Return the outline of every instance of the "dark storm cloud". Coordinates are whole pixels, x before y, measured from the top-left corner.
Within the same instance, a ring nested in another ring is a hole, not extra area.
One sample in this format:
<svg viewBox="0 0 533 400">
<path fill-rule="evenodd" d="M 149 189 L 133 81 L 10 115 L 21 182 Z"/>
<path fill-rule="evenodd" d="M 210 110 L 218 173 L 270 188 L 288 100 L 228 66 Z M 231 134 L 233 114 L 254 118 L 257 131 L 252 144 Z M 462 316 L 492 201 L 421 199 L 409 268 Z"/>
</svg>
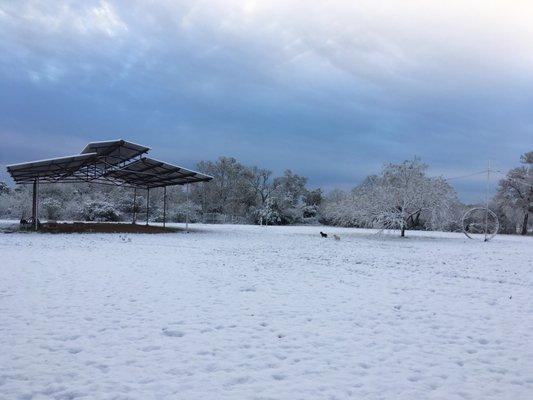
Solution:
<svg viewBox="0 0 533 400">
<path fill-rule="evenodd" d="M 248 164 L 257 164 L 280 172 L 287 167 L 309 177 L 311 184 L 328 188 L 353 186 L 369 173 L 376 172 L 384 162 L 400 161 L 418 155 L 431 166 L 431 173 L 454 177 L 483 169 L 489 158 L 502 169 L 515 165 L 519 155 L 533 147 L 533 57 L 533 31 L 526 16 L 533 11 L 526 3 L 484 2 L 439 4 L 425 2 L 423 12 L 420 4 L 393 3 L 377 8 L 370 2 L 332 2 L 326 6 L 304 2 L 164 1 L 157 3 L 106 1 L 53 3 L 35 1 L 0 4 L 0 164 L 77 153 L 87 141 L 122 137 L 154 147 L 154 156 L 191 166 L 197 161 L 229 154 Z M 466 201 L 483 197 L 482 182 L 474 179 L 454 182 Z"/>
</svg>

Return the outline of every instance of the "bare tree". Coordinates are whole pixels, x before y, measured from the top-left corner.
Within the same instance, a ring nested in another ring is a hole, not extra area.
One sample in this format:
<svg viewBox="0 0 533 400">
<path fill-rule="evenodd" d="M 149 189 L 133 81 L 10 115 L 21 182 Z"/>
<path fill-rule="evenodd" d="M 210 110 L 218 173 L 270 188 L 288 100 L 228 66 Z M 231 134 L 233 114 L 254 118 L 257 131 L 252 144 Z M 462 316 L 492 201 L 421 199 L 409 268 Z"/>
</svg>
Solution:
<svg viewBox="0 0 533 400">
<path fill-rule="evenodd" d="M 235 158 L 227 157 L 221 157 L 215 162 L 207 161 L 203 161 L 198 164 L 198 168 L 201 172 L 206 173 L 214 177 L 213 181 L 205 185 L 195 187 L 194 197 L 201 202 L 202 206 L 203 212 L 215 212 L 233 215 L 243 215 L 247 213 L 248 209 L 255 204 L 255 194 L 246 178 L 250 173 L 249 169 L 238 162 Z"/>
<path fill-rule="evenodd" d="M 270 209 L 270 196 L 273 190 L 271 179 L 272 171 L 254 166 L 248 170 L 244 178 L 245 178 L 255 195 L 256 199 L 255 213 L 262 225 L 264 220 L 267 224 L 271 218 Z"/>
</svg>

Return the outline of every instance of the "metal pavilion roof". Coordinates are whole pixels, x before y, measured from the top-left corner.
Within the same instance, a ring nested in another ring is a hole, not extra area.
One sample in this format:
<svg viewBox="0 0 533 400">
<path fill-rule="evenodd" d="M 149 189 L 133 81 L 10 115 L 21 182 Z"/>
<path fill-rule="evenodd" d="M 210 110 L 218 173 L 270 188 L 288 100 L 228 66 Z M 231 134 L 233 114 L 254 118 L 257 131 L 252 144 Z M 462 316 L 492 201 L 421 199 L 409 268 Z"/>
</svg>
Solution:
<svg viewBox="0 0 533 400">
<path fill-rule="evenodd" d="M 112 141 L 91 142 L 82 150 L 81 154 L 86 154 L 95 153 L 102 159 L 101 167 L 115 165 L 125 162 L 146 153 L 151 149 L 148 147 L 122 140 L 116 140 Z"/>
<path fill-rule="evenodd" d="M 197 182 L 210 181 L 212 177 L 201 173 L 143 156 L 150 148 L 123 140 L 112 140 L 114 141 L 95 142 L 89 143 L 79 155 L 43 160 L 11 165 L 7 169 L 14 181 L 19 184 L 28 184 L 36 181 L 53 183 L 68 182 L 92 182 L 142 188 L 163 187 Z"/>
<path fill-rule="evenodd" d="M 104 174 L 105 177 L 110 177 L 127 183 L 133 186 L 150 187 L 160 187 L 176 185 L 182 185 L 188 183 L 199 182 L 212 179 L 212 178 L 199 172 L 190 170 L 161 161 L 146 157 L 141 158 L 127 165 L 127 168 L 115 169 L 111 169 Z"/>
<path fill-rule="evenodd" d="M 70 156 L 52 159 L 35 161 L 7 166 L 8 171 L 15 182 L 20 184 L 31 183 L 37 178 L 44 180 L 66 179 L 71 176 L 72 172 L 81 169 L 86 165 L 96 160 L 96 153 L 86 153 L 88 154 Z"/>
</svg>

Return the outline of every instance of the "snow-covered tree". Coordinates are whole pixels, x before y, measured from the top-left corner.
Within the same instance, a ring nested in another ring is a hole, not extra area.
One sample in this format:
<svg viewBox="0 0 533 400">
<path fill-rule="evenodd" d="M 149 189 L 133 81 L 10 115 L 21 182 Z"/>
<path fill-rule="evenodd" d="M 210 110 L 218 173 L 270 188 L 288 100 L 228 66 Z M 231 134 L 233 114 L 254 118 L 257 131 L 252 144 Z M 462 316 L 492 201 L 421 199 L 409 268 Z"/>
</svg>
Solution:
<svg viewBox="0 0 533 400">
<path fill-rule="evenodd" d="M 427 166 L 417 158 L 398 164 L 389 164 L 384 167 L 379 175 L 372 175 L 368 177 L 358 186 L 349 193 L 341 192 L 335 192 L 329 196 L 323 209 L 323 218 L 326 222 L 344 226 L 371 227 L 394 229 L 399 228 L 403 237 L 407 228 L 418 227 L 429 229 L 452 229 L 459 217 L 459 203 L 455 191 L 444 179 L 439 177 L 433 178 L 426 175 Z"/>
<path fill-rule="evenodd" d="M 518 216 L 521 220 L 520 231 L 522 235 L 526 235 L 528 231 L 529 216 L 533 211 L 533 151 L 523 154 L 520 161 L 525 165 L 509 171 L 504 179 L 500 180 L 497 194 L 495 200 L 498 205 L 503 211 L 509 219 L 514 219 Z"/>
<path fill-rule="evenodd" d="M 321 222 L 331 225 L 347 227 L 365 227 L 367 223 L 365 213 L 366 209 L 366 205 L 361 203 L 363 198 L 357 188 L 349 192 L 347 192 L 337 189 L 328 194 L 323 202 L 321 209 Z"/>
<path fill-rule="evenodd" d="M 254 211 L 256 220 L 262 225 L 276 224 L 281 223 L 282 219 L 281 216 L 275 206 L 274 198 L 268 197 L 262 205 L 257 207 Z"/>
<path fill-rule="evenodd" d="M 272 208 L 277 215 L 281 224 L 290 224 L 302 221 L 303 217 L 304 198 L 307 192 L 306 185 L 307 179 L 294 173 L 290 170 L 286 170 L 283 176 L 275 178 L 273 182 L 273 190 L 272 195 L 273 201 Z"/>
<path fill-rule="evenodd" d="M 5 194 L 9 194 L 10 190 L 8 186 L 5 182 L 0 181 L 0 195 Z"/>
<path fill-rule="evenodd" d="M 426 175 L 427 165 L 422 163 L 417 158 L 397 164 L 389 164 L 384 167 L 380 175 L 368 180 L 360 191 L 361 202 L 365 210 L 366 220 L 375 226 L 386 228 L 400 228 L 401 236 L 405 236 L 405 231 L 410 227 L 419 225 L 420 219 L 425 218 L 427 225 L 432 229 L 440 229 L 453 218 L 452 207 L 458 202 L 456 192 L 444 179 L 439 177 L 433 178 Z"/>
</svg>

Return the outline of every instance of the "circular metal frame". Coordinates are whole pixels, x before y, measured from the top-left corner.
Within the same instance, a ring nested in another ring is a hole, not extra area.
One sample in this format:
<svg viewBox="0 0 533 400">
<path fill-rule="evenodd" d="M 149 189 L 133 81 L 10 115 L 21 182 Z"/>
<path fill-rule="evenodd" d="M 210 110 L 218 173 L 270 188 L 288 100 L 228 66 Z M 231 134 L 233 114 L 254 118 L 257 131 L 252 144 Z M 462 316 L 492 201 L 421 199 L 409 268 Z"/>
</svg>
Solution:
<svg viewBox="0 0 533 400">
<path fill-rule="evenodd" d="M 490 240 L 498 233 L 499 229 L 499 220 L 496 214 L 491 210 L 487 208 L 483 207 L 476 207 L 469 210 L 463 215 L 461 223 L 463 232 L 466 236 L 470 239 L 476 240 L 478 238 L 471 236 L 473 232 L 468 232 L 465 226 L 465 222 L 466 218 L 475 212 L 479 211 L 483 211 L 486 215 L 486 219 L 488 220 L 489 216 L 494 219 L 494 228 L 492 232 L 487 232 L 487 228 L 485 227 L 483 231 L 478 234 L 484 234 L 484 241 L 486 242 Z M 487 222 L 485 222 L 486 225 L 487 227 Z"/>
</svg>

